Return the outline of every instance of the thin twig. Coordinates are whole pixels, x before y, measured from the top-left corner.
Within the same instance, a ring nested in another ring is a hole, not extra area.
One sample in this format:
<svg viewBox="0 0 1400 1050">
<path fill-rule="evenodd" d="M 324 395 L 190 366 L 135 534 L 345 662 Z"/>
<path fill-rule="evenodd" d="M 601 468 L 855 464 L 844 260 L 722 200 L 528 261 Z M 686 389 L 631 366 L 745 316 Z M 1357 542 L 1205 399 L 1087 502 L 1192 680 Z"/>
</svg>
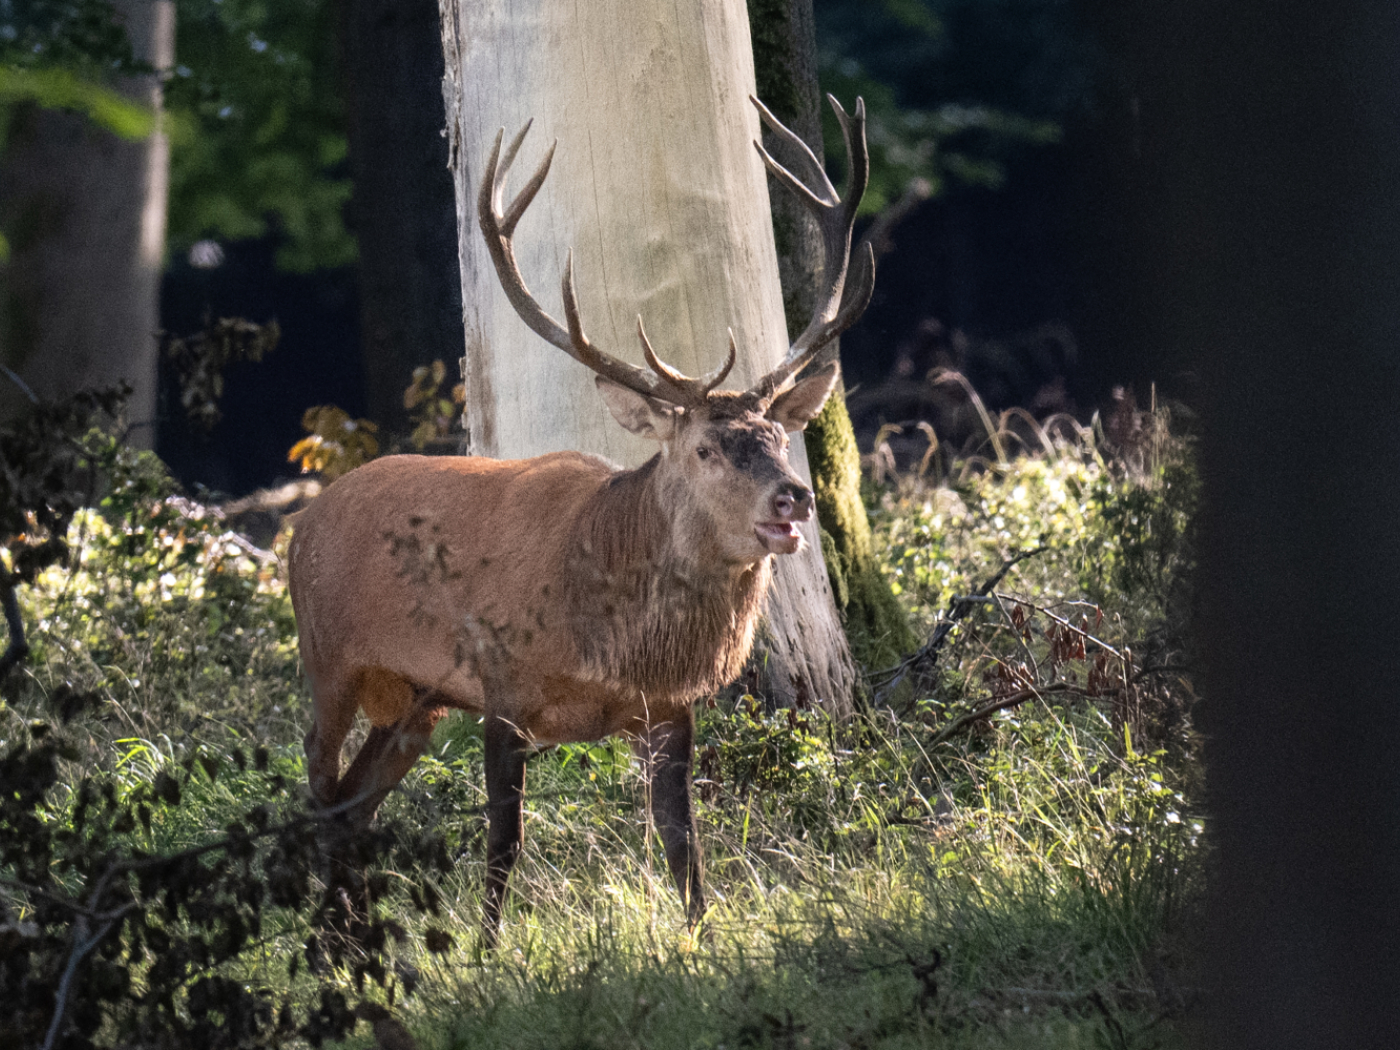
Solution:
<svg viewBox="0 0 1400 1050">
<path fill-rule="evenodd" d="M 79 965 L 84 957 L 105 938 L 110 931 L 137 905 L 133 903 L 121 909 L 103 924 L 100 929 L 83 943 L 77 943 L 86 923 L 81 923 L 74 928 L 74 945 L 57 991 L 53 1016 L 43 1045 L 43 1050 L 52 1050 L 59 1035 L 69 993 Z"/>
<path fill-rule="evenodd" d="M 1066 683 L 1055 683 L 1048 686 L 1024 689 L 994 700 L 972 712 L 955 719 L 937 733 L 929 742 L 930 748 L 946 741 L 964 728 L 1001 710 L 1016 706 L 1028 700 L 1035 699 L 1047 694 L 1074 692 L 1083 694 L 1083 690 Z"/>
<path fill-rule="evenodd" d="M 999 600 L 1011 601 L 1040 613 L 1081 636 L 1086 640 L 1093 643 L 1113 655 L 1116 659 L 1123 660 L 1123 655 L 1118 649 L 1083 629 L 1074 625 L 1067 620 L 1032 602 L 1009 594 L 999 593 L 994 596 Z"/>
<path fill-rule="evenodd" d="M 1134 685 L 1149 676 L 1161 674 L 1184 673 L 1188 674 L 1199 669 L 1195 665 L 1185 664 L 1162 663 L 1164 664 L 1147 664 L 1133 672 L 1130 680 Z"/>
<path fill-rule="evenodd" d="M 78 903 L 70 897 L 57 894 L 34 885 L 4 876 L 0 876 L 0 886 L 6 886 L 29 895 L 43 897 L 57 905 L 71 910 L 89 918 L 96 918 L 91 909 L 84 905 Z"/>
<path fill-rule="evenodd" d="M 929 640 L 925 645 L 893 667 L 874 676 L 877 680 L 883 679 L 885 683 L 877 696 L 877 704 L 882 703 L 912 668 L 921 667 L 931 670 L 954 627 L 978 605 L 985 602 L 1013 567 L 1023 561 L 1047 551 L 1050 547 L 1042 546 L 1019 553 L 1006 560 L 998 571 L 971 595 L 953 596 L 946 615 L 938 624 Z"/>
<path fill-rule="evenodd" d="M 38 405 L 40 401 L 29 386 L 23 381 L 19 375 L 3 364 L 0 364 L 0 371 L 16 385 L 32 404 Z"/>
</svg>

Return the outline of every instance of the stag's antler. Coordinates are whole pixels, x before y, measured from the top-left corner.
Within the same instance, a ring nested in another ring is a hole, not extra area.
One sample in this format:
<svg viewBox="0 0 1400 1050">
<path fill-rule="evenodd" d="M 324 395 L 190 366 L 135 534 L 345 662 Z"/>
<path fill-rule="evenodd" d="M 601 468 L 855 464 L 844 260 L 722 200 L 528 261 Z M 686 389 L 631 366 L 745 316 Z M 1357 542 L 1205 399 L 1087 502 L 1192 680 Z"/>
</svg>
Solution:
<svg viewBox="0 0 1400 1050">
<path fill-rule="evenodd" d="M 533 331 L 596 373 L 636 392 L 674 404 L 694 406 L 703 404 L 710 391 L 727 376 L 735 361 L 736 349 L 731 331 L 728 361 L 717 370 L 699 378 L 688 377 L 660 360 L 652 349 L 638 316 L 638 333 L 650 372 L 621 361 L 595 347 L 585 335 L 581 323 L 573 278 L 572 251 L 568 253 L 562 284 L 562 293 L 567 329 L 545 312 L 524 283 L 515 258 L 512 239 L 516 226 L 548 175 L 556 144 L 552 144 L 543 161 L 503 214 L 500 203 L 505 177 L 533 121 L 517 134 L 501 159 L 504 128 L 499 131 L 483 174 L 477 203 L 479 222 L 503 289 L 518 314 Z"/>
<path fill-rule="evenodd" d="M 533 121 L 516 135 L 501 158 L 504 129 L 499 130 L 484 171 L 477 200 L 479 222 L 503 289 L 518 314 L 534 332 L 595 372 L 640 394 L 683 406 L 703 405 L 709 394 L 728 375 L 736 360 L 736 344 L 731 330 L 726 363 L 702 377 L 688 377 L 656 356 L 638 316 L 638 333 L 649 372 L 615 358 L 595 347 L 583 332 L 574 285 L 571 249 L 568 255 L 561 287 L 567 328 L 545 312 L 524 283 L 513 250 L 514 229 L 547 177 L 557 143 L 552 144 L 541 164 L 503 213 L 500 207 L 505 178 Z M 809 182 L 804 182 L 775 161 L 758 141 L 754 144 L 768 169 L 800 198 L 813 213 L 823 234 L 826 288 L 811 322 L 789 349 L 782 363 L 749 391 L 763 401 L 770 400 L 827 345 L 856 320 L 868 304 L 874 287 L 874 256 L 868 245 L 857 262 L 858 279 L 846 289 L 851 237 L 856 211 L 868 179 L 864 103 L 858 98 L 854 115 L 849 117 L 834 97 L 828 95 L 844 133 L 851 170 L 847 198 L 843 203 L 811 150 L 758 100 L 750 96 L 762 119 L 780 138 L 796 148 Z"/>
<path fill-rule="evenodd" d="M 780 365 L 761 379 L 751 390 L 765 400 L 777 393 L 826 346 L 853 324 L 869 304 L 874 284 L 874 254 L 869 244 L 855 262 L 856 278 L 849 288 L 845 287 L 853 226 L 857 209 L 868 181 L 869 166 L 865 135 L 865 110 L 863 100 L 858 97 L 853 115 L 848 115 L 833 95 L 828 95 L 846 142 L 850 171 L 846 200 L 841 201 L 820 163 L 802 139 L 780 122 L 757 98 L 750 96 L 762 119 L 779 138 L 794 148 L 807 177 L 806 183 L 780 164 L 756 140 L 755 147 L 770 172 L 796 195 L 812 213 L 821 229 L 825 260 L 825 289 L 808 327 L 794 340 Z"/>
</svg>

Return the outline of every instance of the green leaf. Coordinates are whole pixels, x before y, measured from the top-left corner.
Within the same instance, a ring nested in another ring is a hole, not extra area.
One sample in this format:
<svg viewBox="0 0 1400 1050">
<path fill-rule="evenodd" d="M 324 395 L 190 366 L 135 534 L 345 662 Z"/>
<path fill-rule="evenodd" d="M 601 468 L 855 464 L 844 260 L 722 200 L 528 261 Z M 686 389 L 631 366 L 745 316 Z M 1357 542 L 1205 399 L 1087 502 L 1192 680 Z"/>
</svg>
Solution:
<svg viewBox="0 0 1400 1050">
<path fill-rule="evenodd" d="M 100 126 L 124 139 L 133 140 L 145 138 L 156 129 L 156 114 L 151 108 L 131 100 L 112 89 L 63 68 L 30 69 L 0 65 L 0 105 L 31 102 L 45 108 L 71 110 L 81 113 Z"/>
</svg>

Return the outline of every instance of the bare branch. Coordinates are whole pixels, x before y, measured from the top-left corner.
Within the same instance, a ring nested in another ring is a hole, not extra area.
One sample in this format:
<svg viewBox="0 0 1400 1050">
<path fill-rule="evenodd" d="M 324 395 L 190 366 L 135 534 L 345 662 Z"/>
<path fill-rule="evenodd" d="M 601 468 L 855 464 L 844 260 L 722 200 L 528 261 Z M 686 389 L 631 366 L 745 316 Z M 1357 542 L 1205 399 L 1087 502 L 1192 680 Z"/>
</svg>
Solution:
<svg viewBox="0 0 1400 1050">
<path fill-rule="evenodd" d="M 955 596 L 951 599 L 948 610 L 925 645 L 893 667 L 876 674 L 874 678 L 885 682 L 876 697 L 877 704 L 882 703 L 910 671 L 917 668 L 926 674 L 931 672 L 954 627 L 978 605 L 990 602 L 992 593 L 1015 565 L 1050 549 L 1046 545 L 1016 554 L 1004 562 L 1000 569 L 973 594 Z"/>
<path fill-rule="evenodd" d="M 1113 646 L 1052 612 L 1046 608 L 1024 599 L 1008 594 L 998 593 L 994 596 L 1000 601 L 1010 601 L 1040 613 L 1055 622 L 1070 630 L 1103 649 L 1119 660 L 1123 660 L 1123 653 Z"/>
<path fill-rule="evenodd" d="M 28 655 L 30 647 L 25 637 L 23 621 L 16 594 L 14 577 L 0 566 L 0 608 L 2 606 L 10 641 L 0 657 L 0 683 L 6 677 L 11 669 L 23 661 Z"/>
<path fill-rule="evenodd" d="M 937 733 L 928 743 L 930 748 L 946 741 L 964 729 L 998 711 L 1017 706 L 1024 702 L 1050 694 L 1074 692 L 1084 695 L 1082 690 L 1068 683 L 1056 683 L 1045 687 L 1024 689 L 1003 697 L 998 698 L 971 712 L 955 719 Z"/>
<path fill-rule="evenodd" d="M 0 371 L 16 385 L 19 390 L 23 393 L 32 404 L 38 405 L 40 400 L 18 374 L 3 364 L 0 364 Z"/>
<path fill-rule="evenodd" d="M 111 931 L 137 905 L 131 904 L 103 923 L 97 931 L 85 940 L 81 938 L 86 928 L 86 922 L 80 919 L 74 928 L 73 947 L 57 990 L 53 1016 L 43 1044 L 43 1050 L 52 1050 L 59 1036 L 69 994 L 79 966 L 84 957 L 106 937 Z"/>
</svg>

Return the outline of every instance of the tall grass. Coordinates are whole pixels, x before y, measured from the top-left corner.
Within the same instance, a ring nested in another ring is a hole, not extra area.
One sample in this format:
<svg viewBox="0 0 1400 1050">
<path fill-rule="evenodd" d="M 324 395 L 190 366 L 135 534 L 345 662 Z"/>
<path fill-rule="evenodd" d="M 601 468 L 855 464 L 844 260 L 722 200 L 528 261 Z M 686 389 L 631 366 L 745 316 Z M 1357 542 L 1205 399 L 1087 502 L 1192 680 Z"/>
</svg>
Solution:
<svg viewBox="0 0 1400 1050">
<path fill-rule="evenodd" d="M 1176 601 L 1189 579 L 1189 525 L 1194 495 L 1187 448 L 1160 441 L 1151 461 L 1124 466 L 1091 431 L 1061 428 L 1020 443 L 1000 434 L 994 459 L 895 477 L 870 495 L 891 578 L 922 630 L 951 626 L 946 645 L 911 664 L 891 692 L 872 674 L 873 706 L 841 726 L 815 711 L 771 712 L 750 697 L 722 697 L 702 708 L 696 759 L 699 818 L 714 908 L 691 936 L 646 810 L 646 787 L 623 741 L 555 748 L 531 759 L 527 785 L 526 850 L 515 871 L 500 949 L 484 955 L 475 932 L 485 871 L 481 728 L 467 715 L 440 724 L 432 749 L 384 806 L 380 819 L 404 839 L 439 830 L 456 865 L 432 879 L 436 914 L 420 915 L 406 903 L 411 871 L 390 872 L 387 906 L 408 931 L 401 955 L 415 993 L 394 1009 L 425 1047 L 636 1047 L 1171 1046 L 1190 996 L 1187 966 L 1203 828 L 1193 800 L 1196 770 Z M 141 849 L 170 852 L 209 839 L 269 789 L 267 776 L 237 771 L 231 756 L 262 745 L 291 805 L 304 778 L 299 740 L 307 719 L 286 598 L 274 561 L 251 552 L 206 515 L 146 484 L 146 496 L 75 522 L 76 562 L 50 571 L 26 597 L 37 657 L 5 690 L 0 748 L 8 748 L 61 686 L 97 691 L 105 703 L 86 721 L 77 766 L 133 787 L 197 753 L 223 763 L 224 775 L 190 781 L 183 802 L 132 833 Z M 305 985 L 286 965 L 311 931 L 289 914 L 240 959 L 232 977 L 290 995 Z M 1019 551 L 1048 548 L 1015 567 L 985 599 L 950 610 Z"/>
</svg>

